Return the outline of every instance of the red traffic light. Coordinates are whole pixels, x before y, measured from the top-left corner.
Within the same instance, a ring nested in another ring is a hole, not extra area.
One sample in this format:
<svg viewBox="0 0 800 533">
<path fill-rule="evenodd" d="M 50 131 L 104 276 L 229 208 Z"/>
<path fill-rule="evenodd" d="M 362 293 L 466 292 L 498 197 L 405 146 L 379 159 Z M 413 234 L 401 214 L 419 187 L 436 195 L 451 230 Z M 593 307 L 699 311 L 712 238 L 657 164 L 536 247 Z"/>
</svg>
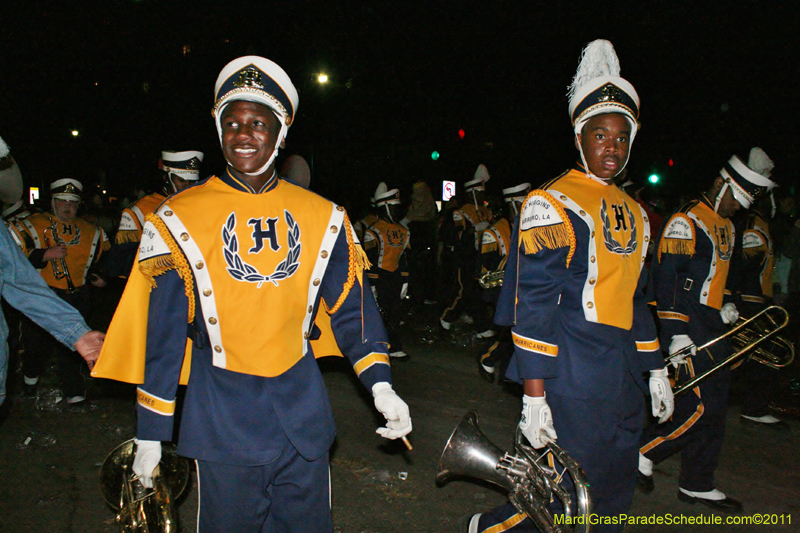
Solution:
<svg viewBox="0 0 800 533">
<path fill-rule="evenodd" d="M 465 137 L 465 133 L 464 129 L 459 129 L 458 134 L 458 135 L 460 139 L 464 139 Z"/>
</svg>

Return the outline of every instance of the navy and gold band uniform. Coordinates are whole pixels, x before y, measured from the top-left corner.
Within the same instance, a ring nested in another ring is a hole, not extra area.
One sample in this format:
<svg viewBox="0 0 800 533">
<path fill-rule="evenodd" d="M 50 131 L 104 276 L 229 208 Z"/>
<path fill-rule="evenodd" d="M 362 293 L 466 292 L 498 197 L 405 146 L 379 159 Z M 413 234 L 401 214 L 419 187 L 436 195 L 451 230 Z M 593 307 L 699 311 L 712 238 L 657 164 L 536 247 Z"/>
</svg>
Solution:
<svg viewBox="0 0 800 533">
<path fill-rule="evenodd" d="M 66 291 L 69 285 L 65 276 L 56 277 L 51 264 L 42 260 L 46 249 L 57 245 L 59 239 L 67 245 L 66 264 L 74 287 L 79 288 L 85 285 L 92 267 L 96 266 L 103 253 L 109 249 L 110 244 L 105 233 L 101 228 L 78 217 L 70 222 L 62 222 L 50 213 L 36 213 L 14 224 L 14 229 L 23 245 L 23 250 L 51 288 Z"/>
<path fill-rule="evenodd" d="M 467 202 L 458 209 L 453 211 L 453 221 L 455 226 L 459 233 L 459 238 L 464 238 L 468 235 L 474 238 L 474 249 L 478 249 L 481 242 L 482 231 L 475 231 L 473 236 L 469 230 L 484 222 L 488 223 L 492 221 L 492 213 L 488 206 L 482 203 L 477 205 L 475 203 Z"/>
<path fill-rule="evenodd" d="M 402 225 L 380 218 L 367 229 L 364 235 L 363 247 L 372 266 L 366 274 L 377 294 L 377 301 L 384 314 L 386 327 L 392 352 L 402 351 L 402 340 L 397 327 L 402 320 L 401 292 L 403 284 L 408 282 L 409 276 L 406 251 L 410 246 L 410 230 Z"/>
<path fill-rule="evenodd" d="M 180 378 L 188 383 L 182 414 L 178 448 L 180 454 L 209 462 L 244 465 L 264 464 L 280 453 L 286 438 L 306 461 L 324 457 L 335 436 L 333 417 L 315 355 L 313 341 L 321 334 L 318 313 L 329 315 L 329 330 L 367 388 L 380 381 L 391 381 L 385 331 L 367 281 L 361 277 L 366 261 L 343 209 L 311 192 L 273 176 L 259 192 L 226 173 L 170 197 L 145 225 L 139 258 L 109 331 L 93 375 L 138 383 L 138 438 L 149 440 L 169 440 L 172 435 L 176 392 Z M 147 342 L 142 342 L 143 332 L 130 333 L 132 320 L 141 322 L 142 294 L 150 314 L 143 319 Z M 183 358 L 188 344 L 191 355 Z"/>
<path fill-rule="evenodd" d="M 492 224 L 487 230 L 483 232 L 481 242 L 481 273 L 488 271 L 502 270 L 505 266 L 510 246 L 511 234 L 512 229 L 511 224 L 507 218 L 501 217 Z"/>
<path fill-rule="evenodd" d="M 366 230 L 374 224 L 378 220 L 378 216 L 372 213 L 369 213 L 354 223 L 353 225 L 356 235 L 360 242 L 364 242 L 364 237 Z"/>
<path fill-rule="evenodd" d="M 674 335 L 687 334 L 698 347 L 728 331 L 719 313 L 723 304 L 734 299 L 727 288 L 735 241 L 735 229 L 730 220 L 721 217 L 713 210 L 713 203 L 705 195 L 685 205 L 665 222 L 651 269 L 651 283 L 656 301 L 663 345 L 668 347 Z M 682 450 L 680 488 L 701 493 L 714 489 L 714 474 L 723 442 L 730 381 L 730 368 L 725 368 L 716 372 L 693 390 L 676 398 L 675 412 L 667 423 L 649 426 L 642 435 L 640 453 L 656 463 Z M 705 371 L 730 353 L 730 346 L 723 340 L 689 358 L 676 369 L 674 378 L 677 385 Z"/>
<path fill-rule="evenodd" d="M 747 217 L 742 239 L 742 254 L 743 264 L 740 289 L 742 302 L 756 304 L 753 310 L 770 301 L 773 295 L 774 245 L 771 237 L 768 219 L 756 209 L 751 209 Z M 745 312 L 748 316 L 754 314 Z"/>
<path fill-rule="evenodd" d="M 627 511 L 633 498 L 638 441 L 644 417 L 643 393 L 649 392 L 642 373 L 663 367 L 655 325 L 645 297 L 646 272 L 643 268 L 649 239 L 648 219 L 639 204 L 618 188 L 589 176 L 577 166 L 527 196 L 513 230 L 509 256 L 494 323 L 511 327 L 514 351 L 506 376 L 516 381 L 542 379 L 560 445 L 581 464 L 591 484 L 596 513 L 610 517 Z M 514 509 L 506 506 L 494 510 L 491 517 L 481 518 L 481 527 L 514 519 Z"/>
<path fill-rule="evenodd" d="M 114 243 L 110 251 L 107 269 L 110 277 L 127 277 L 135 261 L 138 252 L 146 215 L 154 212 L 166 198 L 166 195 L 160 192 L 156 192 L 145 196 L 125 208 L 122 212 Z"/>
</svg>

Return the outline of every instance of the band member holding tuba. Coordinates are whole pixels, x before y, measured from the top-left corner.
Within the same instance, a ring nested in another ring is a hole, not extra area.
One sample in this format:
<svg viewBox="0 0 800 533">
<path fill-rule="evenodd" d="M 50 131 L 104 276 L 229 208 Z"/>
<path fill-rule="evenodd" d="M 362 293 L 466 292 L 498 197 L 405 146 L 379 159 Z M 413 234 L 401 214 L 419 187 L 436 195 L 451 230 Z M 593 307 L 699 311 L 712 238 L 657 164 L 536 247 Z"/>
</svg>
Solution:
<svg viewBox="0 0 800 533">
<path fill-rule="evenodd" d="M 774 184 L 770 179 L 754 171 L 734 155 L 725 165 L 706 192 L 682 207 L 668 219 L 663 229 L 652 264 L 652 287 L 655 293 L 663 345 L 668 347 L 674 365 L 676 386 L 707 370 L 732 353 L 729 343 L 724 339 L 699 352 L 694 349 L 724 334 L 737 319 L 739 314 L 728 287 L 731 261 L 734 256 L 735 231 L 730 218 L 742 208 L 746 209 Z M 652 466 L 680 450 L 681 462 L 678 497 L 682 501 L 703 504 L 721 512 L 742 512 L 742 504 L 716 488 L 714 474 L 723 444 L 731 376 L 729 366 L 714 374 L 692 390 L 677 397 L 674 416 L 667 424 L 648 427 L 642 436 L 639 460 L 638 488 L 646 493 L 653 490 Z"/>
<path fill-rule="evenodd" d="M 18 222 L 15 227 L 24 251 L 47 284 L 59 296 L 74 307 L 86 318 L 90 304 L 86 288 L 88 283 L 100 287 L 106 284 L 93 270 L 102 254 L 110 245 L 103 230 L 77 216 L 83 185 L 70 177 L 51 182 L 51 212 L 36 213 Z M 69 404 L 85 401 L 85 385 L 81 370 L 84 364 L 79 357 L 59 344 L 55 343 L 50 335 L 30 321 L 25 321 L 23 331 L 26 347 L 23 363 L 24 382 L 30 390 L 35 387 L 45 367 L 47 356 L 54 351 L 57 355 L 64 394 Z"/>
<path fill-rule="evenodd" d="M 554 440 L 584 468 L 599 523 L 592 531 L 620 531 L 623 525 L 612 520 L 629 510 L 635 490 L 638 443 L 644 419 L 643 393 L 652 395 L 652 413 L 664 422 L 672 413 L 672 396 L 653 321 L 643 292 L 646 276 L 644 265 L 649 235 L 646 215 L 638 204 L 614 184 L 614 178 L 626 167 L 631 143 L 638 129 L 639 97 L 631 84 L 619 76 L 619 63 L 611 43 L 600 39 L 586 46 L 570 92 L 569 111 L 580 160 L 573 168 L 528 194 L 515 227 L 495 322 L 510 327 L 515 348 L 506 376 L 524 384 L 523 408 L 519 428 L 534 447 L 539 448 Z M 509 504 L 485 514 L 471 517 L 469 532 L 533 531 L 532 522 Z M 649 371 L 649 386 L 643 375 Z"/>
<path fill-rule="evenodd" d="M 330 404 L 312 345 L 322 330 L 330 331 L 388 423 L 376 432 L 387 439 L 400 439 L 412 430 L 408 407 L 392 389 L 386 334 L 364 272 L 367 262 L 344 209 L 308 190 L 280 179 L 274 167 L 278 150 L 296 116 L 298 94 L 287 73 L 274 62 L 259 56 L 244 56 L 231 62 L 221 70 L 215 86 L 213 114 L 227 166 L 222 173 L 169 198 L 146 220 L 140 253 L 109 329 L 106 344 L 92 375 L 138 383 L 137 453 L 131 469 L 149 486 L 161 456 L 161 442 L 172 439 L 177 388 L 183 377 L 188 381 L 180 425 L 178 453 L 196 460 L 199 490 L 198 532 L 256 532 L 262 531 L 331 532 L 329 450 L 336 433 Z"/>
</svg>

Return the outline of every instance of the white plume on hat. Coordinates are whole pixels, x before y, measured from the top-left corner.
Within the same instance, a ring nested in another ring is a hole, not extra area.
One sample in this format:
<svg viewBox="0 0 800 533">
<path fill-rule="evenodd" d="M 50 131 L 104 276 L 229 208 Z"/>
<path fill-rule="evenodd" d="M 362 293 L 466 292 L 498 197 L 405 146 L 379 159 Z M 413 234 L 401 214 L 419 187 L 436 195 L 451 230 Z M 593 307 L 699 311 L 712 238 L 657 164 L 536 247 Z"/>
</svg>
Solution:
<svg viewBox="0 0 800 533">
<path fill-rule="evenodd" d="M 0 159 L 7 157 L 10 153 L 10 148 L 4 140 L 0 136 Z"/>
<path fill-rule="evenodd" d="M 748 162 L 748 166 L 749 168 L 765 177 L 771 177 L 772 169 L 776 166 L 770 158 L 760 147 L 753 147 L 750 152 Z"/>
<path fill-rule="evenodd" d="M 596 78 L 603 76 L 620 76 L 620 63 L 613 47 L 612 43 L 606 40 L 598 39 L 588 44 L 582 52 L 580 63 L 568 92 L 568 96 L 572 99 L 578 90 L 588 82 Z"/>
<path fill-rule="evenodd" d="M 474 180 L 479 180 L 483 182 L 488 181 L 491 177 L 485 165 L 479 164 L 474 175 Z"/>
</svg>

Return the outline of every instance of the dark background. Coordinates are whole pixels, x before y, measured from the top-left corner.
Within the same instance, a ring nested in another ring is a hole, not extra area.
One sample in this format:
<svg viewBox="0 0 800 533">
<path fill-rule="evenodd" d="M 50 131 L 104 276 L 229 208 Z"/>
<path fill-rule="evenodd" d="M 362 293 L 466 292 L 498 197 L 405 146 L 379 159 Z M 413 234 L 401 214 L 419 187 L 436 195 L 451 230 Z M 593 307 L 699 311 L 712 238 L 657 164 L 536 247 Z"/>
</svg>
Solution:
<svg viewBox="0 0 800 533">
<path fill-rule="evenodd" d="M 558 174 L 576 159 L 565 96 L 584 44 L 598 37 L 613 41 L 625 76 L 641 96 L 641 130 L 633 146 L 629 177 L 643 183 L 653 171 L 663 176 L 657 191 L 672 196 L 703 190 L 733 152 L 746 158 L 750 146 L 762 146 L 777 164 L 775 175 L 785 193 L 793 188 L 798 160 L 798 15 L 791 2 L 507 2 L 303 2 L 197 2 L 78 0 L 70 2 L 4 2 L 0 8 L 0 134 L 8 142 L 28 184 L 45 187 L 51 180 L 71 176 L 121 197 L 151 175 L 162 149 L 200 149 L 206 153 L 206 175 L 224 168 L 210 112 L 215 78 L 228 60 L 253 53 L 275 60 L 288 72 L 300 94 L 299 111 L 282 156 L 298 152 L 312 164 L 312 188 L 336 201 L 357 206 L 371 195 L 379 180 L 404 187 L 423 177 L 438 191 L 440 179 L 470 180 L 479 162 L 488 165 L 494 190 L 526 181 L 538 184 Z M 332 81 L 323 87 L 314 80 L 322 70 Z M 442 155 L 437 162 L 430 158 L 434 149 Z"/>
</svg>

